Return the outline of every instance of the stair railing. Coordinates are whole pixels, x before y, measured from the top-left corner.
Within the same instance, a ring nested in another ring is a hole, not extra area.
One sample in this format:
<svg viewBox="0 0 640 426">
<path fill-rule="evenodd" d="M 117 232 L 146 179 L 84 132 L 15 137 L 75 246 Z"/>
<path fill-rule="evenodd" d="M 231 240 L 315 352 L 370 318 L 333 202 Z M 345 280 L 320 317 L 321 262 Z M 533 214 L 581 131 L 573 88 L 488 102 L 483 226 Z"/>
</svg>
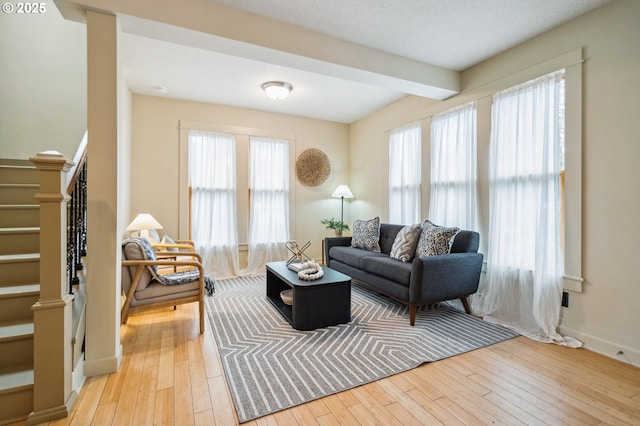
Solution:
<svg viewBox="0 0 640 426">
<path fill-rule="evenodd" d="M 70 178 L 67 185 L 67 194 L 71 197 L 68 204 L 67 231 L 67 264 L 68 290 L 69 294 L 73 294 L 73 286 L 79 284 L 78 272 L 83 270 L 82 258 L 86 256 L 87 230 L 87 164 L 86 135 L 83 139 L 74 158 L 75 165 L 69 174 Z"/>
</svg>

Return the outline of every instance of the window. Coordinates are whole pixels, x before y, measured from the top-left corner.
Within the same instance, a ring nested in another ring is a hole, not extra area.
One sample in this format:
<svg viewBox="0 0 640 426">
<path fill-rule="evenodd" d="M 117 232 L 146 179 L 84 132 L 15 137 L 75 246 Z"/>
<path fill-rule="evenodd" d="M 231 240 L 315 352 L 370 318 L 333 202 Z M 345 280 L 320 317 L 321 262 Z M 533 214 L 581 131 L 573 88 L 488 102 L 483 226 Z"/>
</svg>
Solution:
<svg viewBox="0 0 640 426">
<path fill-rule="evenodd" d="M 399 224 L 412 224 L 421 222 L 421 127 L 419 121 L 391 131 L 389 139 L 389 222 Z"/>
<path fill-rule="evenodd" d="M 236 201 L 235 136 L 230 134 L 210 132 L 190 131 L 188 137 L 189 183 L 191 198 L 191 227 L 192 237 L 202 257 L 205 268 L 217 277 L 225 277 L 237 275 L 238 271 Z"/>
<path fill-rule="evenodd" d="M 486 286 L 480 304 L 482 313 L 499 322 L 514 327 L 523 334 L 540 340 L 571 344 L 557 333 L 563 277 L 564 261 L 561 246 L 562 239 L 561 216 L 562 211 L 561 192 L 561 176 L 563 160 L 564 104 L 564 71 L 558 71 L 493 95 L 489 169 L 490 199 L 490 211 Z"/>
<path fill-rule="evenodd" d="M 440 225 L 457 227 L 470 230 L 478 230 L 477 175 L 477 124 L 476 101 L 436 115 L 432 118 L 431 129 L 431 183 L 429 219 Z"/>
<path fill-rule="evenodd" d="M 286 259 L 285 243 L 289 240 L 289 146 L 287 141 L 283 140 L 254 137 L 250 137 L 250 177 L 249 181 L 250 199 L 249 248 L 248 264 L 246 273 L 255 273 L 262 272 L 266 263 L 270 261 Z"/>
<path fill-rule="evenodd" d="M 501 263 L 522 269 L 536 270 L 536 261 L 543 253 L 536 249 L 542 231 L 548 240 L 561 241 L 561 186 L 560 179 L 564 162 L 563 150 L 564 86 L 561 71 L 499 93 L 494 96 L 490 153 L 490 173 L 491 211 L 490 226 L 495 232 L 490 231 L 491 239 L 499 237 L 504 253 L 500 255 Z"/>
</svg>

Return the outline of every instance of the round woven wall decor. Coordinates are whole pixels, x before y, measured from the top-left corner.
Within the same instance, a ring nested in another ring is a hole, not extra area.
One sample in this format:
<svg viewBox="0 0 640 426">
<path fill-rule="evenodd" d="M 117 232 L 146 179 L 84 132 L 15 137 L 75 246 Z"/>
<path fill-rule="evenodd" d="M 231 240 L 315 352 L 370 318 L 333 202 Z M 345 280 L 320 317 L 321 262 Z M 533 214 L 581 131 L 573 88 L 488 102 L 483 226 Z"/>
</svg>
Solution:
<svg viewBox="0 0 640 426">
<path fill-rule="evenodd" d="M 315 148 L 311 148 L 302 152 L 298 157 L 296 161 L 296 174 L 298 179 L 302 184 L 313 187 L 318 186 L 325 182 L 329 177 L 331 170 L 329 159 L 327 155 L 321 150 Z"/>
</svg>

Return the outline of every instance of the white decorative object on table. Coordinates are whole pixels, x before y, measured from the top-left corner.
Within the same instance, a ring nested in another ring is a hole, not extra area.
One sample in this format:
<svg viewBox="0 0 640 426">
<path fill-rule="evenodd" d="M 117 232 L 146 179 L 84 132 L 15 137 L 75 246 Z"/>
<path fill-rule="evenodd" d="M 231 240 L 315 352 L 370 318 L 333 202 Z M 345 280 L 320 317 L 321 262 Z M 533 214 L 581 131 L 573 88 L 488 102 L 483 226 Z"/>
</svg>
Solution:
<svg viewBox="0 0 640 426">
<path fill-rule="evenodd" d="M 309 281 L 314 280 L 321 278 L 324 274 L 322 267 L 316 262 L 312 260 L 303 263 L 304 268 L 298 272 L 298 279 L 305 280 Z"/>
<path fill-rule="evenodd" d="M 296 241 L 289 241 L 285 243 L 285 247 L 292 253 L 291 257 L 287 260 L 287 266 L 295 262 L 299 263 L 303 262 L 305 258 L 310 261 L 311 260 L 304 252 L 311 244 L 310 240 L 305 244 L 300 247 Z"/>
</svg>

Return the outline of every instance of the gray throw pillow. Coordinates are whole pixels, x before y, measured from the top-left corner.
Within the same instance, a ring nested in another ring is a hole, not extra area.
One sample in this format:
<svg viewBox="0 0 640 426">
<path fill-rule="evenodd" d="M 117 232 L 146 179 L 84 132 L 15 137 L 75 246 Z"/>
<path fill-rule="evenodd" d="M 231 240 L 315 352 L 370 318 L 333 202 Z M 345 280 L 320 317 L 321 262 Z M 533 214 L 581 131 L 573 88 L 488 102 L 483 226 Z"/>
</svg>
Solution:
<svg viewBox="0 0 640 426">
<path fill-rule="evenodd" d="M 406 263 L 411 261 L 415 254 L 417 245 L 422 229 L 421 223 L 409 226 L 406 226 L 401 229 L 396 236 L 390 253 L 390 257 Z"/>
<path fill-rule="evenodd" d="M 455 237 L 460 230 L 459 228 L 455 227 L 450 228 L 438 226 L 427 220 L 422 225 L 422 230 L 418 242 L 416 250 L 416 256 L 418 257 L 440 255 L 449 253 Z"/>
<path fill-rule="evenodd" d="M 380 236 L 380 221 L 378 216 L 370 220 L 356 220 L 353 225 L 352 246 L 358 248 L 376 252 L 380 252 L 379 240 Z"/>
<path fill-rule="evenodd" d="M 176 243 L 172 238 L 165 234 L 162 239 L 160 243 L 163 244 L 176 244 Z M 163 246 L 162 251 L 178 252 L 180 249 L 176 247 L 168 247 L 164 248 Z"/>
</svg>

